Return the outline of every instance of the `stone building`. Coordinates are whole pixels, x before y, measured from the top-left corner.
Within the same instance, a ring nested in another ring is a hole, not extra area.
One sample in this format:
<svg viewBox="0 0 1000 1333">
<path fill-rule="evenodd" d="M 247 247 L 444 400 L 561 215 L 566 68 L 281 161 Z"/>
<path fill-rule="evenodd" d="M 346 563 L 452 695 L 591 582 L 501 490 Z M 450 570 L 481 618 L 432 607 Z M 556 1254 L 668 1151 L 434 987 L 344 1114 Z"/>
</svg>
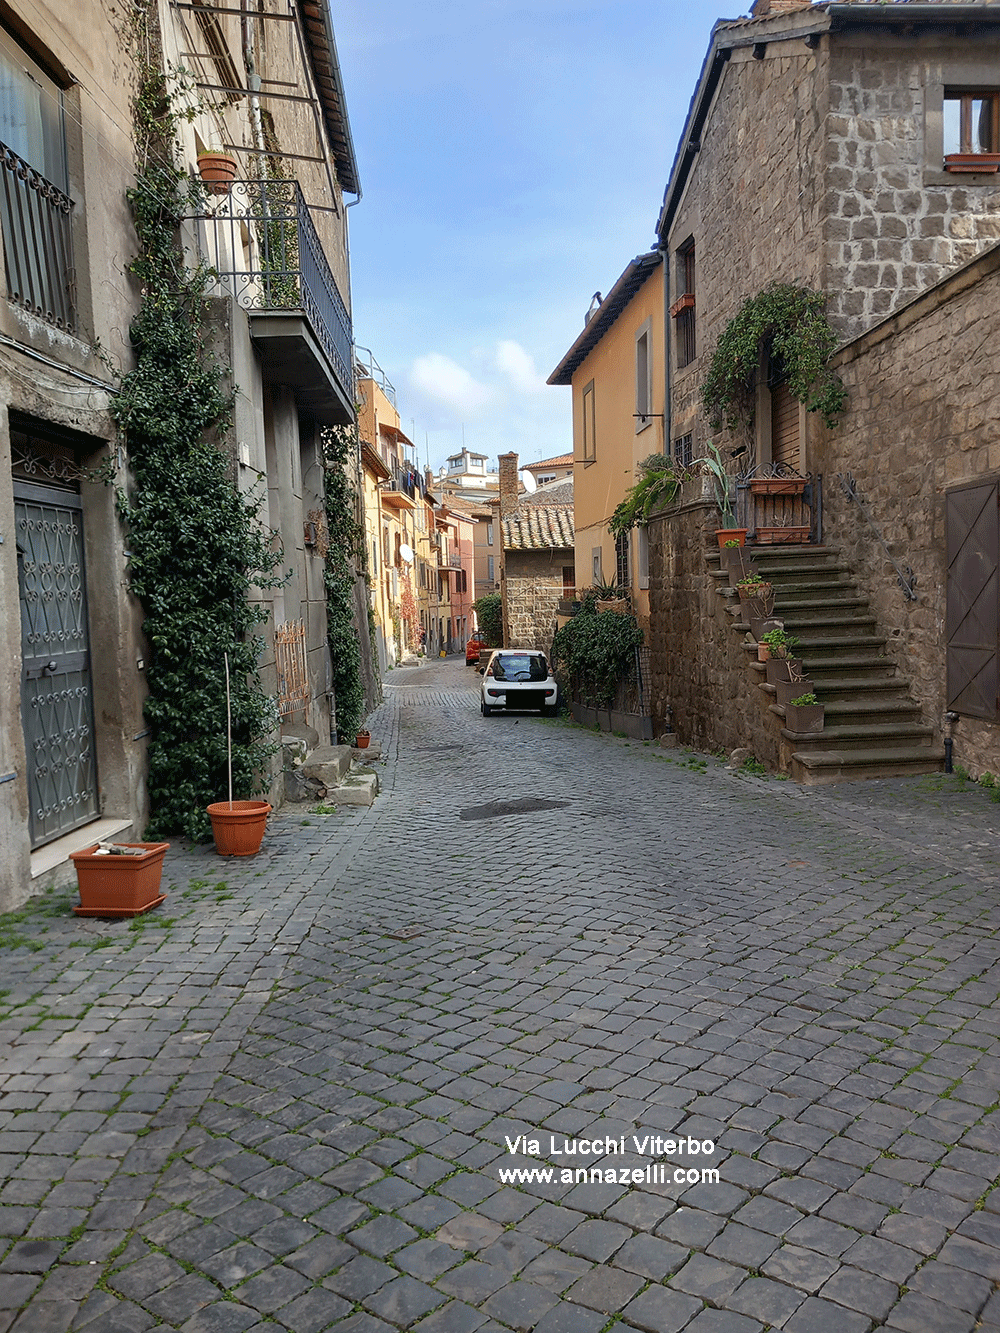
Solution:
<svg viewBox="0 0 1000 1333">
<path fill-rule="evenodd" d="M 946 681 L 961 643 L 949 651 L 946 585 L 948 486 L 977 485 L 990 456 L 980 425 L 991 417 L 989 363 L 958 335 L 990 284 L 981 270 L 1000 237 L 1000 6 L 797 4 L 776 5 L 756 4 L 750 19 L 717 23 L 676 156 L 657 227 L 665 263 L 665 436 L 674 457 L 697 459 L 713 437 L 736 471 L 781 465 L 809 479 L 813 532 L 826 542 L 822 548 L 758 547 L 786 604 L 776 611 L 803 640 L 801 651 L 828 706 L 822 753 L 785 731 L 772 692 L 761 691 L 733 625 L 742 623 L 733 600 L 725 600 L 714 535 L 718 514 L 699 477 L 649 527 L 653 672 L 660 724 L 670 708 L 680 737 L 708 747 L 745 745 L 806 781 L 920 770 L 940 764 L 945 705 L 959 712 L 968 705 Z M 712 429 L 701 404 L 701 387 L 720 334 L 745 301 L 776 281 L 826 292 L 829 321 L 844 345 L 837 359 L 848 393 L 848 410 L 832 430 L 791 396 L 779 365 L 761 345 L 752 426 L 747 434 Z M 981 692 L 974 689 L 979 715 L 957 725 L 954 753 L 983 766 L 1000 713 L 985 719 Z M 904 574 L 917 573 L 905 594 L 875 532 Z M 958 340 L 970 358 L 959 364 L 948 349 Z"/>
<path fill-rule="evenodd" d="M 142 62 L 153 52 L 183 113 L 177 167 L 194 178 L 202 150 L 220 150 L 234 180 L 183 221 L 181 235 L 189 260 L 207 259 L 219 276 L 208 298 L 213 344 L 235 390 L 234 422 L 226 444 L 233 483 L 262 497 L 262 519 L 282 543 L 284 584 L 258 594 L 268 609 L 261 680 L 280 710 L 328 734 L 330 677 L 323 580 L 324 480 L 320 428 L 354 421 L 345 198 L 360 190 L 326 0 L 306 0 L 294 19 L 270 0 L 244 15 L 223 6 L 148 6 L 139 16 L 149 31 L 119 21 L 113 6 L 82 0 L 71 22 L 55 0 L 9 0 L 0 14 L 0 170 L 6 178 L 0 217 L 6 271 L 0 325 L 0 910 L 72 874 L 69 853 L 102 837 L 140 838 L 148 818 L 146 678 L 155 649 L 142 636 L 143 609 L 129 591 L 127 534 L 115 509 L 115 486 L 129 486 L 128 453 L 109 411 L 119 380 L 134 364 L 129 335 L 141 293 L 126 268 L 137 247 L 128 198 L 138 168 L 132 106 Z M 281 625 L 296 668 L 294 698 L 284 698 L 274 651 L 274 626 Z"/>
<path fill-rule="evenodd" d="M 503 607 L 504 647 L 536 648 L 548 653 L 556 630 L 559 600 L 572 595 L 575 585 L 573 513 L 572 505 L 549 505 L 518 502 L 518 455 L 512 452 L 499 456 L 499 523 L 501 542 L 500 589 Z"/>
</svg>

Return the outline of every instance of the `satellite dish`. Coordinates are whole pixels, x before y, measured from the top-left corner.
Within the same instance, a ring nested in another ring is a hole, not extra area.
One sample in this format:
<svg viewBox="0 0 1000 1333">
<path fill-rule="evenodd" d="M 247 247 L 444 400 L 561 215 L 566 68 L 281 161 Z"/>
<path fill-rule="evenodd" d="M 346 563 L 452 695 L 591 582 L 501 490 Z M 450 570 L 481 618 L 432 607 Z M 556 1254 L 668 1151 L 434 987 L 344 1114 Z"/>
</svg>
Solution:
<svg viewBox="0 0 1000 1333">
<path fill-rule="evenodd" d="M 527 493 L 531 494 L 535 492 L 537 488 L 537 481 L 532 472 L 526 470 L 522 474 L 522 482 Z"/>
<path fill-rule="evenodd" d="M 402 560 L 408 564 L 412 564 L 414 560 L 414 553 L 412 548 L 407 544 L 400 544 L 399 553 Z"/>
</svg>

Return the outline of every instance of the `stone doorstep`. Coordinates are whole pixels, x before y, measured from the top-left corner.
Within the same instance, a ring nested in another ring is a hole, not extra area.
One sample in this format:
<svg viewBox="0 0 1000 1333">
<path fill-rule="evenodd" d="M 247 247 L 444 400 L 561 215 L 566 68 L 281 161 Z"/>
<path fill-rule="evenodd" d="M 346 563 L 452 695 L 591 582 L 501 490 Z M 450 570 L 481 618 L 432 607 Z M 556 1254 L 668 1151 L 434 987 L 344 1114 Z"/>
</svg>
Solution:
<svg viewBox="0 0 1000 1333">
<path fill-rule="evenodd" d="M 31 853 L 30 859 L 31 895 L 39 894 L 45 887 L 65 887 L 76 883 L 75 867 L 69 858 L 71 853 L 82 850 L 98 842 L 117 837 L 119 841 L 137 840 L 124 835 L 132 834 L 132 823 L 129 819 L 108 817 L 95 820 L 70 832 Z"/>
<path fill-rule="evenodd" d="M 330 786 L 324 799 L 326 804 L 339 805 L 358 805 L 371 806 L 378 792 L 378 776 L 373 772 L 361 771 L 349 773 L 338 785 Z"/>
<path fill-rule="evenodd" d="M 315 748 L 299 769 L 304 777 L 316 779 L 328 788 L 334 788 L 349 773 L 352 761 L 352 747 L 347 745 L 326 745 Z"/>
</svg>

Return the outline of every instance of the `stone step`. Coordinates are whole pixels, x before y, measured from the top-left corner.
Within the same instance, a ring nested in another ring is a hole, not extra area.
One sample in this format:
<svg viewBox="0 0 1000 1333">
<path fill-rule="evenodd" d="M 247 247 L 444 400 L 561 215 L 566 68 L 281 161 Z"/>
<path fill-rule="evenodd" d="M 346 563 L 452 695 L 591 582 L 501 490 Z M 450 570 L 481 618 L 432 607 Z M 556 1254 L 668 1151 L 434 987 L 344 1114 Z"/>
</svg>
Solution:
<svg viewBox="0 0 1000 1333">
<path fill-rule="evenodd" d="M 807 670 L 806 675 L 814 681 L 815 691 L 826 705 L 839 701 L 847 702 L 854 706 L 860 703 L 875 700 L 889 701 L 891 706 L 911 706 L 913 702 L 908 695 L 909 681 L 898 676 L 874 677 L 844 677 L 831 674 L 824 676 Z"/>
<path fill-rule="evenodd" d="M 933 745 L 934 737 L 933 729 L 921 723 L 878 722 L 866 725 L 830 725 L 830 716 L 827 712 L 823 731 L 813 734 L 793 733 L 784 727 L 782 733 L 785 737 L 794 737 L 795 748 L 801 752 L 832 749 L 843 750 L 914 748 Z M 773 703 L 769 710 L 784 720 L 785 708 Z"/>
<path fill-rule="evenodd" d="M 790 757 L 792 778 L 805 785 L 829 785 L 837 782 L 887 778 L 942 771 L 944 752 L 942 745 L 889 748 L 874 747 L 863 750 L 830 749 L 822 750 L 802 750 L 797 747 L 801 737 L 789 732 L 782 732 L 786 742 L 796 747 Z"/>
<path fill-rule="evenodd" d="M 361 768 L 353 771 L 343 778 L 339 785 L 329 788 L 325 800 L 327 804 L 342 805 L 358 805 L 371 806 L 379 792 L 378 777 L 374 771 Z"/>
<path fill-rule="evenodd" d="M 304 776 L 322 782 L 328 789 L 336 786 L 350 770 L 352 761 L 352 747 L 348 745 L 324 745 L 313 750 L 299 770 Z"/>
<path fill-rule="evenodd" d="M 879 723 L 920 723 L 922 714 L 918 705 L 907 695 L 869 698 L 863 695 L 853 699 L 838 699 L 830 697 L 824 688 L 822 695 L 828 723 L 837 726 L 863 726 Z"/>
<path fill-rule="evenodd" d="M 830 678 L 851 679 L 868 678 L 872 680 L 896 679 L 896 665 L 887 657 L 881 657 L 873 653 L 860 653 L 852 655 L 814 652 L 811 645 L 803 645 L 796 651 L 799 658 L 803 661 L 806 673 L 819 684 L 827 682 Z"/>
<path fill-rule="evenodd" d="M 786 596 L 780 585 L 773 585 L 776 589 L 774 597 L 775 614 L 780 615 L 799 614 L 813 612 L 820 613 L 838 611 L 847 614 L 866 614 L 870 604 L 868 598 L 854 593 L 833 593 L 829 595 L 803 594 L 799 596 Z"/>
</svg>

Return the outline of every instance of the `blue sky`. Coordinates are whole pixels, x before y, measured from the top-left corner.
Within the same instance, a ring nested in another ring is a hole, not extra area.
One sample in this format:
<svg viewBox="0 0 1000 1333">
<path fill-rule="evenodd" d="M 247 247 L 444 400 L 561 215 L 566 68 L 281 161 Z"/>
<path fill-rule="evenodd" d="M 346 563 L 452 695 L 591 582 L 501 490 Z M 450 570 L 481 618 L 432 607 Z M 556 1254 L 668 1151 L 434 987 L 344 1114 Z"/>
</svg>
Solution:
<svg viewBox="0 0 1000 1333">
<path fill-rule="evenodd" d="M 396 387 L 402 426 L 436 468 L 464 443 L 490 457 L 514 448 L 525 462 L 569 451 L 571 439 L 569 389 L 545 386 L 545 380 L 579 332 L 594 290 L 608 291 L 629 260 L 655 244 L 655 220 L 714 20 L 738 16 L 704 0 L 666 0 L 645 6 L 565 0 L 466 0 L 381 0 L 330 0 L 364 197 L 350 212 L 353 313 L 356 341 L 371 350 Z"/>
</svg>

